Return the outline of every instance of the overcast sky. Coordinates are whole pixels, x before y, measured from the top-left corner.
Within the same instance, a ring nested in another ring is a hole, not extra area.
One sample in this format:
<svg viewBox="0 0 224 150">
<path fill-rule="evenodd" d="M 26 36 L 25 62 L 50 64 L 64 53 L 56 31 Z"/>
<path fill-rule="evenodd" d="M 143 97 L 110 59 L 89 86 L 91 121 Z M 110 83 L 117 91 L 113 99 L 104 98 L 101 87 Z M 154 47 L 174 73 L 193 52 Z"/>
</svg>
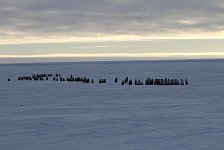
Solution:
<svg viewBox="0 0 224 150">
<path fill-rule="evenodd" d="M 188 51 L 192 52 L 197 51 L 198 46 L 200 47 L 201 41 L 197 46 L 197 40 L 193 41 L 192 47 L 186 44 L 181 47 L 177 46 L 181 39 L 212 39 L 211 43 L 221 43 L 214 40 L 219 39 L 224 39 L 224 0 L 0 0 L 0 55 L 10 54 L 15 55 L 20 54 L 24 55 L 32 54 L 32 49 L 26 54 L 25 49 L 29 48 L 30 44 L 35 43 L 43 43 L 41 44 L 34 44 L 35 48 L 41 47 L 40 51 L 36 50 L 33 54 L 42 54 L 63 53 L 62 46 L 66 53 L 80 53 L 83 46 L 91 47 L 92 51 L 90 52 L 99 51 L 102 53 L 108 53 L 108 47 L 110 47 L 109 51 L 113 53 L 113 49 L 116 52 L 128 53 L 128 44 L 134 43 L 138 49 L 134 50 L 132 45 L 132 54 L 139 51 L 148 53 L 155 52 L 166 52 L 166 50 L 173 50 L 183 52 L 184 47 L 187 46 Z M 163 39 L 170 40 L 172 44 L 165 43 L 164 48 L 154 49 L 162 43 L 154 41 Z M 222 50 L 209 46 L 207 41 L 204 45 L 208 45 L 204 52 L 222 52 Z M 45 46 L 50 43 L 61 43 L 60 53 L 55 46 Z M 19 44 L 18 48 L 9 46 L 12 44 Z M 147 52 L 147 44 L 154 48 L 149 47 Z M 89 53 L 87 49 L 82 53 Z M 71 49 L 71 43 L 75 44 Z M 57 50 L 53 53 L 53 47 Z M 103 47 L 104 51 L 99 50 Z M 215 45 L 216 48 L 221 45 Z M 6 46 L 8 46 L 8 54 L 7 51 Z M 116 42 L 120 43 L 120 47 Z M 203 51 L 201 48 L 199 51 Z"/>
</svg>

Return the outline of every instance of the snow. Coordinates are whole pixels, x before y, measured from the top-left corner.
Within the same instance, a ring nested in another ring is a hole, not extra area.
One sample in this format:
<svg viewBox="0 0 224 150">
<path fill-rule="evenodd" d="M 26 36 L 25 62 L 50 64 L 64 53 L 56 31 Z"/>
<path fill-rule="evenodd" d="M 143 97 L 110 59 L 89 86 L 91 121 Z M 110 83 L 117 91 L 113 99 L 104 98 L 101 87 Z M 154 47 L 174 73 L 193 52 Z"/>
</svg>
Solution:
<svg viewBox="0 0 224 150">
<path fill-rule="evenodd" d="M 224 149 L 223 139 L 224 135 L 224 91 L 224 60 L 191 60 L 183 61 L 138 61 L 116 62 L 49 63 L 39 64 L 16 64 L 0 65 L 0 145 L 0 149 L 5 150 L 42 150 L 46 149 L 61 150 L 75 149 L 80 150 L 84 149 L 87 150 L 144 150 L 148 149 L 165 150 L 173 150 L 198 149 L 209 150 L 213 149 L 220 150 Z M 108 84 L 88 84 L 64 82 L 42 81 L 17 81 L 17 76 L 30 75 L 35 73 L 60 73 L 65 76 L 72 74 L 79 76 L 85 76 L 96 79 L 107 78 Z M 189 86 L 134 86 L 115 84 L 114 80 L 117 75 L 120 82 L 128 76 L 128 78 L 145 80 L 147 77 L 158 78 L 172 78 L 183 79 L 188 78 L 189 82 Z M 10 83 L 6 80 L 10 78 Z"/>
</svg>

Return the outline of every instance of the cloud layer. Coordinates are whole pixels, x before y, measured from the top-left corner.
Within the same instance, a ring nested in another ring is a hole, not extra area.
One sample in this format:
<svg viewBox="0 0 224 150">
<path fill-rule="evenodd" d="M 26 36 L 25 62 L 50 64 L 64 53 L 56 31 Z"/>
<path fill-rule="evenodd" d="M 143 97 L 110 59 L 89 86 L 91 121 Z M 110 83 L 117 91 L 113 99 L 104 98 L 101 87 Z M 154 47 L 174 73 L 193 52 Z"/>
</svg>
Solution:
<svg viewBox="0 0 224 150">
<path fill-rule="evenodd" d="M 62 0 L 0 0 L 0 38 L 2 43 L 12 40 L 20 42 L 23 40 L 30 40 L 40 42 L 43 40 L 49 39 L 69 41 L 75 41 L 81 39 L 84 41 L 89 40 L 93 37 L 98 40 L 113 40 L 118 39 L 128 40 L 135 39 L 176 37 L 183 38 L 208 38 L 212 37 L 219 38 L 224 38 L 224 0 Z"/>
</svg>

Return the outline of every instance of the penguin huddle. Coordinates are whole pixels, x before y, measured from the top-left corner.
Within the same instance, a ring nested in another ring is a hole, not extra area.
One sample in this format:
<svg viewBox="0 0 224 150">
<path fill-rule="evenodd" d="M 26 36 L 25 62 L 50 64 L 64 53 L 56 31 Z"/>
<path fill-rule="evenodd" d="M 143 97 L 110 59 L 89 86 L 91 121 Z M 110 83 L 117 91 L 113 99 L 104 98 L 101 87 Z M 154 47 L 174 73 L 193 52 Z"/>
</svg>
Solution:
<svg viewBox="0 0 224 150">
<path fill-rule="evenodd" d="M 55 74 L 55 76 L 53 76 L 53 81 L 68 82 L 72 82 L 87 83 L 94 83 L 94 80 L 86 77 L 78 77 L 80 76 L 76 77 L 73 75 L 72 74 L 68 77 L 62 77 L 61 74 Z"/>
<path fill-rule="evenodd" d="M 34 74 L 30 76 L 22 76 L 18 77 L 18 80 L 22 81 L 25 80 L 29 81 L 27 80 L 32 81 L 30 80 L 39 81 L 37 80 L 41 81 L 48 80 L 50 76 L 51 77 L 54 75 L 52 74 Z"/>
<path fill-rule="evenodd" d="M 168 78 L 162 79 L 153 79 L 148 77 L 145 81 L 146 82 L 144 82 L 139 79 L 140 80 L 135 80 L 134 85 L 188 85 L 188 79 L 186 78 L 185 80 L 181 79 L 180 80 L 176 79 L 166 79 Z M 122 79 L 121 85 L 126 85 L 124 84 L 132 85 L 132 80 L 128 80 L 130 79 L 127 77 L 123 80 Z M 115 83 L 119 82 L 118 81 L 117 76 L 115 79 Z"/>
</svg>

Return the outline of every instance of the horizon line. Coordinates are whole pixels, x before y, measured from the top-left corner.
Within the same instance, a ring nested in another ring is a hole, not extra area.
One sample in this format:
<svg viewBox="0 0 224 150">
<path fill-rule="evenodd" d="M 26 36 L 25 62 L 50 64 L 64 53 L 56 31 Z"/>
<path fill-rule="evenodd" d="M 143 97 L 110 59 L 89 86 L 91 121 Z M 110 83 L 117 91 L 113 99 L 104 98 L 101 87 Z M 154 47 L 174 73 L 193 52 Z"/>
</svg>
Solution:
<svg viewBox="0 0 224 150">
<path fill-rule="evenodd" d="M 176 57 L 174 58 L 182 57 L 180 58 L 187 57 L 197 57 L 202 58 L 206 57 L 211 58 L 221 57 L 224 58 L 224 52 L 157 52 L 153 53 L 58 53 L 44 54 L 18 55 L 7 54 L 5 55 L 0 55 L 0 58 L 43 58 L 171 58 Z"/>
</svg>

